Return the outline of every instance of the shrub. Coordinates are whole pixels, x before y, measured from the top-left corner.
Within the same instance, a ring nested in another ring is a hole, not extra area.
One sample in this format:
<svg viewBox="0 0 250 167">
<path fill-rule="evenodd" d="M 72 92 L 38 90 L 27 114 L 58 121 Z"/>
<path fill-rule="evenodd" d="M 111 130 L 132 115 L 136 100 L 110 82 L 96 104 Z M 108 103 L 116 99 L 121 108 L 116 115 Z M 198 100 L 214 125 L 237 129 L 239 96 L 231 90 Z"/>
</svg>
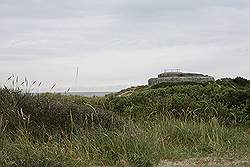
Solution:
<svg viewBox="0 0 250 167">
<path fill-rule="evenodd" d="M 219 118 L 221 122 L 231 124 L 231 122 L 238 123 L 246 123 L 249 118 L 249 114 L 247 106 L 247 101 L 250 97 L 248 91 L 243 89 L 237 89 L 227 86 L 219 85 L 215 83 L 210 83 L 206 85 L 184 85 L 168 86 L 161 88 L 154 89 L 150 88 L 131 95 L 132 96 L 122 97 L 114 96 L 106 98 L 106 102 L 108 105 L 110 110 L 120 113 L 124 115 L 129 115 L 135 119 L 154 118 L 158 118 L 164 116 L 170 116 L 175 118 L 188 119 L 203 119 L 208 120 L 214 117 Z"/>
<path fill-rule="evenodd" d="M 241 86 L 245 86 L 249 84 L 250 84 L 250 80 L 249 82 L 247 79 L 240 77 L 235 77 L 237 78 L 233 79 L 233 83 L 234 81 L 237 85 Z"/>
<path fill-rule="evenodd" d="M 86 100 L 83 98 L 75 97 L 70 97 L 57 94 L 37 94 L 37 95 L 25 93 L 25 94 L 20 91 L 11 90 L 7 89 L 0 89 L 0 102 L 1 106 L 0 111 L 0 115 L 3 115 L 3 119 L 6 125 L 6 129 L 10 131 L 16 131 L 22 126 L 29 124 L 29 128 L 34 130 L 34 133 L 40 133 L 43 129 L 47 129 L 53 131 L 64 131 L 69 132 L 77 128 L 81 129 L 86 129 L 94 127 L 96 128 L 100 127 L 109 129 L 120 128 L 123 122 L 122 119 L 110 112 L 100 108 L 95 108 L 89 104 L 84 102 Z M 78 100 L 73 99 L 78 98 Z"/>
<path fill-rule="evenodd" d="M 179 85 L 177 86 L 186 85 L 202 85 L 204 86 L 210 83 L 210 82 L 201 83 L 195 82 L 180 82 L 176 83 L 172 82 L 166 83 L 168 82 L 163 82 L 155 85 L 153 85 L 149 88 L 153 89 L 164 88 L 170 86 L 175 86 Z"/>
<path fill-rule="evenodd" d="M 0 89 L 0 115 L 2 119 L 2 127 L 7 127 L 8 125 L 8 129 L 13 130 L 21 124 L 23 123 L 24 119 L 25 119 L 22 110 L 18 107 L 21 105 L 28 99 L 30 98 L 30 95 L 29 94 L 25 94 L 20 90 L 12 90 L 5 87 L 5 88 Z"/>
</svg>

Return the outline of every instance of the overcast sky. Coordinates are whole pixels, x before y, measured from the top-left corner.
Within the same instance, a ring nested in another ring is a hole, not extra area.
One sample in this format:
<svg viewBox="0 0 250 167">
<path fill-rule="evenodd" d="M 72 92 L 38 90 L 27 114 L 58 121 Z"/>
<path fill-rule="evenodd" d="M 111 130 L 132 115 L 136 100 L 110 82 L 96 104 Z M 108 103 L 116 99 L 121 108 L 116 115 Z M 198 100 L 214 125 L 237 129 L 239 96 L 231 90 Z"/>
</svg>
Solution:
<svg viewBox="0 0 250 167">
<path fill-rule="evenodd" d="M 22 79 L 25 75 L 30 82 L 35 81 L 43 81 L 42 90 L 47 90 L 56 82 L 55 90 L 65 90 L 69 88 L 85 91 L 110 91 L 128 87 L 133 85 L 146 84 L 148 79 L 156 76 L 166 68 L 179 68 L 183 71 L 205 73 L 216 78 L 241 76 L 250 79 L 250 0 L 0 0 L 0 83 L 4 84 L 7 78 L 12 74 L 18 75 Z M 79 77 L 76 85 L 75 81 L 76 69 L 79 66 Z"/>
</svg>

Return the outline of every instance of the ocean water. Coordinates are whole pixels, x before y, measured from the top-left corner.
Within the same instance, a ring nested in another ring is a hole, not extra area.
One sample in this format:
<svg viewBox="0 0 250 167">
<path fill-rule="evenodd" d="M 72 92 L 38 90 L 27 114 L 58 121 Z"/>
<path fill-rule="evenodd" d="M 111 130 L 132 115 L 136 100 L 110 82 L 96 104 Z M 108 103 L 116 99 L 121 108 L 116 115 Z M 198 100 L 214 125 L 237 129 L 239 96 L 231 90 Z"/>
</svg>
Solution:
<svg viewBox="0 0 250 167">
<path fill-rule="evenodd" d="M 68 95 L 76 95 L 89 97 L 98 96 L 98 97 L 108 95 L 106 94 L 114 93 L 112 92 L 69 92 L 65 94 Z M 66 93 L 61 93 L 64 94 Z"/>
</svg>

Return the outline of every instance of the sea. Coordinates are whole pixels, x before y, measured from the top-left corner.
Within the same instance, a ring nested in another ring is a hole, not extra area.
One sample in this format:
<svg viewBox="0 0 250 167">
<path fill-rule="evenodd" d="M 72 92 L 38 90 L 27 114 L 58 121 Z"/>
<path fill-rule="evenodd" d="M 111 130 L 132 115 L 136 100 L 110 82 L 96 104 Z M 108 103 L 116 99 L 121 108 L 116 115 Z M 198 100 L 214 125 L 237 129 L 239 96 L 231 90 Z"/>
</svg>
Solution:
<svg viewBox="0 0 250 167">
<path fill-rule="evenodd" d="M 115 93 L 113 92 L 66 92 L 68 93 L 61 92 L 61 94 L 72 95 L 76 95 L 88 97 L 92 97 L 96 96 L 99 97 L 104 96 L 111 93 Z"/>
</svg>

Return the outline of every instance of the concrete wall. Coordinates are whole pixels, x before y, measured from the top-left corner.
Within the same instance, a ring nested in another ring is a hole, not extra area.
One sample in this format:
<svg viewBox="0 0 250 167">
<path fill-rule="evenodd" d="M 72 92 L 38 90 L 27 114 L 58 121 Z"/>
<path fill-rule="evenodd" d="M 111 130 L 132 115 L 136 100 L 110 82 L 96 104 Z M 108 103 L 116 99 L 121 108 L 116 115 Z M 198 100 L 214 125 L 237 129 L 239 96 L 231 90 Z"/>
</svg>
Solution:
<svg viewBox="0 0 250 167">
<path fill-rule="evenodd" d="M 166 83 L 183 82 L 193 82 L 202 83 L 212 81 L 214 81 L 214 78 L 210 76 L 195 76 L 191 77 L 167 77 L 153 78 L 149 79 L 148 82 L 149 86 L 154 85 L 165 82 Z"/>
</svg>

